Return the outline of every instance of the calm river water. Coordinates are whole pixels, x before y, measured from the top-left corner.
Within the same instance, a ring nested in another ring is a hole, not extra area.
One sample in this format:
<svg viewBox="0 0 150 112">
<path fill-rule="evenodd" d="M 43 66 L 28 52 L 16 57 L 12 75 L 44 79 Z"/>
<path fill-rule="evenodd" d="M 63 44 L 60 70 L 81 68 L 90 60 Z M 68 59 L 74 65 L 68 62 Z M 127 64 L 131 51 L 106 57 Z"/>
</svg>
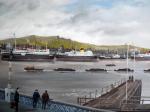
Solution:
<svg viewBox="0 0 150 112">
<path fill-rule="evenodd" d="M 39 89 L 40 94 L 41 94 L 45 91 L 43 90 L 48 90 L 49 93 L 51 98 L 57 100 L 74 103 L 76 103 L 77 99 L 78 96 L 82 96 L 89 95 L 90 91 L 94 94 L 95 90 L 98 90 L 98 94 L 101 90 L 101 88 L 105 87 L 113 83 L 122 79 L 123 78 L 127 77 L 127 73 L 118 73 L 112 70 L 119 68 L 125 68 L 126 66 L 126 60 L 103 60 L 105 61 L 93 62 L 56 62 L 52 63 L 38 62 L 12 62 L 12 65 L 13 71 L 11 75 L 12 86 L 15 88 L 16 87 L 20 87 L 20 91 L 25 94 L 29 95 L 33 95 L 32 94 L 35 89 Z M 142 92 L 142 96 L 150 96 L 150 73 L 144 73 L 143 70 L 146 69 L 150 68 L 150 61 L 137 61 L 134 65 L 133 61 L 129 61 L 129 67 L 133 69 L 135 64 L 135 72 L 131 74 L 137 79 L 141 79 L 143 84 Z M 0 88 L 4 88 L 7 86 L 8 80 L 8 62 L 5 62 L 1 61 L 0 64 Z M 28 66 L 29 65 L 34 65 L 35 67 L 39 67 L 44 68 L 45 72 L 34 72 L 30 73 L 24 71 L 24 67 Z M 84 70 L 89 68 L 105 68 L 110 71 L 107 72 L 109 73 L 94 73 L 84 72 L 86 71 Z M 76 72 L 54 72 L 53 69 L 58 68 L 63 67 L 72 68 L 76 69 Z M 116 67 L 107 67 L 104 65 L 109 63 L 113 63 L 116 64 Z"/>
</svg>

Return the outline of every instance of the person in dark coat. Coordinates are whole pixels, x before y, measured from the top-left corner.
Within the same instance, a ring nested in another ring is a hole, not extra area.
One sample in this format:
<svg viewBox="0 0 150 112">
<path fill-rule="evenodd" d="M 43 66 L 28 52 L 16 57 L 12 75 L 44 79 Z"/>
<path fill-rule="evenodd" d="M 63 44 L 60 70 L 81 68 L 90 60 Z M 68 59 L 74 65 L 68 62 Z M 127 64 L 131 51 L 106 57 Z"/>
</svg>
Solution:
<svg viewBox="0 0 150 112">
<path fill-rule="evenodd" d="M 18 112 L 18 108 L 19 98 L 19 88 L 17 88 L 14 95 L 15 107 L 16 105 L 15 111 Z"/>
<path fill-rule="evenodd" d="M 46 109 L 46 105 L 49 100 L 49 96 L 47 92 L 47 90 L 45 90 L 45 91 L 42 95 L 42 109 L 46 110 L 44 109 Z"/>
<path fill-rule="evenodd" d="M 40 96 L 40 95 L 37 89 L 36 89 L 33 94 L 33 108 L 36 108 L 38 100 L 39 100 Z"/>
</svg>

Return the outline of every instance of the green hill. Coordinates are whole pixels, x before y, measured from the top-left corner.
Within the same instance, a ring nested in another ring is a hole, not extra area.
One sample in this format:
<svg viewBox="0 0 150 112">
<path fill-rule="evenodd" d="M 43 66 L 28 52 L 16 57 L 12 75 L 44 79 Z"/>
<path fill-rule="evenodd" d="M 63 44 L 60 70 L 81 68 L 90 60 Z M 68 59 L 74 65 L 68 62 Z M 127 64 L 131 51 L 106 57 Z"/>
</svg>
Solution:
<svg viewBox="0 0 150 112">
<path fill-rule="evenodd" d="M 37 46 L 44 47 L 47 45 L 48 48 L 60 48 L 58 47 L 62 46 L 66 49 L 81 49 L 79 48 L 89 49 L 89 48 L 93 50 L 93 51 L 98 50 L 98 51 L 101 50 L 103 51 L 104 50 L 125 52 L 127 48 L 127 45 L 101 45 L 101 46 L 85 43 L 83 43 L 71 40 L 71 39 L 60 38 L 59 36 L 41 36 L 32 35 L 28 36 L 19 38 L 16 38 L 16 42 L 18 46 L 21 45 Z M 13 38 L 8 38 L 10 39 L 0 40 L 0 44 L 7 43 L 11 43 L 13 46 L 15 42 L 15 39 Z M 148 50 L 149 49 L 143 48 L 132 46 L 130 46 L 130 50 L 132 48 L 136 48 L 144 52 Z"/>
</svg>

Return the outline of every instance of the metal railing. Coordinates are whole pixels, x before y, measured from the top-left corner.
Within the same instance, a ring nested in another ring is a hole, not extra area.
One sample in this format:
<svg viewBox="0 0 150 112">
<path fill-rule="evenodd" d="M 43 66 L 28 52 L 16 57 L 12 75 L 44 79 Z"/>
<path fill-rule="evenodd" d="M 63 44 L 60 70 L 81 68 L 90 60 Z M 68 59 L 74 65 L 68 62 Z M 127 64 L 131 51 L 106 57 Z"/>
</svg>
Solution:
<svg viewBox="0 0 150 112">
<path fill-rule="evenodd" d="M 100 99 L 101 96 L 105 95 L 113 90 L 113 93 L 116 89 L 114 88 L 117 88 L 123 85 L 126 81 L 126 79 L 122 79 L 118 81 L 103 88 L 100 89 L 102 90 L 95 90 L 95 92 L 91 92 L 90 91 L 89 95 L 87 95 L 80 97 L 77 98 L 77 102 L 79 105 L 83 105 L 90 101 L 95 100 L 98 98 Z M 105 98 L 105 100 L 108 100 L 108 98 Z M 91 94 L 93 93 L 93 95 Z"/>
<path fill-rule="evenodd" d="M 0 89 L 0 100 L 5 100 L 5 94 L 4 90 Z"/>
<path fill-rule="evenodd" d="M 102 109 L 98 109 L 82 106 L 73 104 L 67 103 L 56 101 L 49 100 L 46 108 L 47 110 L 47 112 L 113 112 L 111 111 Z M 22 95 L 21 93 L 19 100 L 19 103 L 22 105 L 29 106 L 27 107 L 32 107 L 32 103 L 33 101 L 31 96 Z M 5 100 L 5 92 L 4 90 L 0 90 L 0 100 Z M 40 99 L 37 105 L 37 109 L 41 109 L 42 105 L 42 103 L 41 99 Z M 13 100 L 14 93 L 13 95 L 12 93 L 11 98 Z"/>
</svg>

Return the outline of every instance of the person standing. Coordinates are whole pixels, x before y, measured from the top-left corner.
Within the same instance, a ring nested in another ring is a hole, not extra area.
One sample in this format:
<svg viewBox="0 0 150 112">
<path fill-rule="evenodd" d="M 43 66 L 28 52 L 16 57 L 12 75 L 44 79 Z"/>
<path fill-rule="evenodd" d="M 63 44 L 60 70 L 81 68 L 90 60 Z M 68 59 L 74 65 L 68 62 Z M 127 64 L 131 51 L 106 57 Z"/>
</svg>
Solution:
<svg viewBox="0 0 150 112">
<path fill-rule="evenodd" d="M 17 88 L 14 95 L 15 107 L 16 105 L 15 111 L 18 112 L 18 108 L 19 98 L 19 88 Z"/>
<path fill-rule="evenodd" d="M 36 89 L 33 94 L 33 108 L 36 108 L 38 100 L 39 100 L 40 96 L 40 95 L 37 89 Z"/>
<path fill-rule="evenodd" d="M 49 96 L 47 92 L 47 90 L 45 90 L 45 91 L 42 95 L 42 109 L 46 110 L 44 109 L 46 109 L 46 105 L 49 100 Z"/>
</svg>

